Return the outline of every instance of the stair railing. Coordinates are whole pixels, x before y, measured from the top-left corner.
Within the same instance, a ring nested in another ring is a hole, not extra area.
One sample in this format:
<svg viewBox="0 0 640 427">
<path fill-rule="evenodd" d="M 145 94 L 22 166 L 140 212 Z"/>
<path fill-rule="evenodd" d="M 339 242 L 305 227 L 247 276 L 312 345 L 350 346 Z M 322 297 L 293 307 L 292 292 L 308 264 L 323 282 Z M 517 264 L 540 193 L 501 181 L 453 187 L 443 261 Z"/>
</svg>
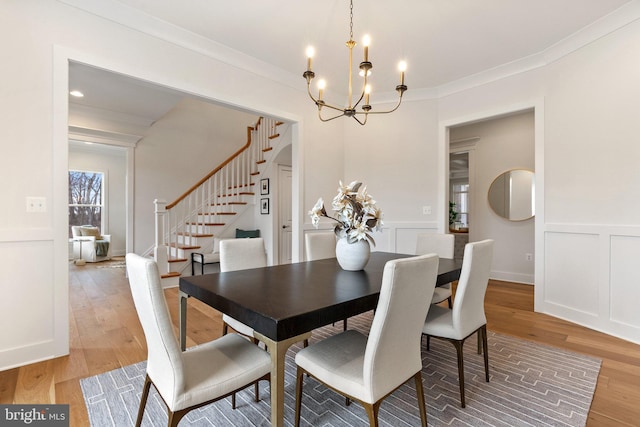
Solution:
<svg viewBox="0 0 640 427">
<path fill-rule="evenodd" d="M 169 260 L 178 258 L 180 249 L 189 249 L 192 244 L 192 237 L 213 235 L 213 228 L 224 226 L 224 216 L 235 214 L 238 205 L 246 204 L 244 198 L 253 195 L 253 182 L 252 177 L 259 174 L 258 166 L 264 161 L 263 155 L 269 148 L 269 140 L 278 124 L 275 120 L 261 117 L 255 126 L 247 128 L 247 143 L 174 201 L 168 204 L 163 200 L 155 199 L 155 223 L 156 227 L 154 257 L 162 275 L 169 273 Z"/>
</svg>

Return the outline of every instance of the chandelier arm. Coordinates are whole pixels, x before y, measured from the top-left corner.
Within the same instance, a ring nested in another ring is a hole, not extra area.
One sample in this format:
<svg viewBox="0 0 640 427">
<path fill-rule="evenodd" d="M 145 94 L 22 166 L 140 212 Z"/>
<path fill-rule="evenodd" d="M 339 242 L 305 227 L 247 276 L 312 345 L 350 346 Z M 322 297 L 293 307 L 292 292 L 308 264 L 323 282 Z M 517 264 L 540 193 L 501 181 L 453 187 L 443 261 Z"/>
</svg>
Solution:
<svg viewBox="0 0 640 427">
<path fill-rule="evenodd" d="M 318 99 L 315 98 L 312 94 L 310 89 L 310 85 L 308 82 L 307 86 L 309 98 L 310 97 L 314 103 L 318 104 Z"/>
<path fill-rule="evenodd" d="M 320 104 L 321 102 L 322 107 L 326 107 L 340 112 L 344 115 L 345 109 L 343 108 L 334 106 L 330 104 L 328 104 L 323 101 L 319 101 Z"/>
<path fill-rule="evenodd" d="M 323 122 L 327 122 L 343 116 L 344 116 L 344 113 L 338 114 L 336 116 L 328 118 L 328 119 L 323 118 L 321 114 L 321 108 L 318 108 L 318 115 L 319 119 Z"/>
<path fill-rule="evenodd" d="M 360 103 L 363 99 L 365 94 L 364 90 L 363 90 L 359 98 L 355 104 L 354 103 L 353 109 L 355 109 Z"/>
<path fill-rule="evenodd" d="M 365 125 L 367 121 L 368 115 L 367 113 L 364 113 L 365 117 L 364 116 L 364 121 L 360 121 L 355 115 L 352 116 L 359 124 L 363 126 Z M 361 112 L 360 114 L 362 114 Z"/>
<path fill-rule="evenodd" d="M 397 110 L 401 104 L 402 100 L 402 96 L 400 96 L 399 100 L 395 107 L 393 109 L 385 111 L 376 111 L 360 112 L 355 113 L 361 115 L 374 114 L 386 114 L 391 113 Z"/>
</svg>

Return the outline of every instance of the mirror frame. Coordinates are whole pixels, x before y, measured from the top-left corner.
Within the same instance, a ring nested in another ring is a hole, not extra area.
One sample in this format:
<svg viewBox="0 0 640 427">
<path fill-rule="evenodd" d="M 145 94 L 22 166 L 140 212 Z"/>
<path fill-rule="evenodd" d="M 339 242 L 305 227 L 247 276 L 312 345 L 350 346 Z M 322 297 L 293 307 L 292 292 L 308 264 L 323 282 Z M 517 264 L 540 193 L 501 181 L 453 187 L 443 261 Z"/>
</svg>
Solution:
<svg viewBox="0 0 640 427">
<path fill-rule="evenodd" d="M 531 183 L 529 197 L 533 199 L 535 188 L 535 172 L 531 170 L 523 168 L 513 168 L 505 171 L 499 174 L 491 183 L 487 192 L 487 201 L 492 211 L 498 216 L 506 220 L 516 222 L 529 220 L 535 216 L 535 204 L 531 202 L 531 215 L 526 217 L 519 217 L 513 218 L 505 216 L 504 213 L 498 212 L 498 208 L 492 204 L 493 199 L 491 196 L 496 184 L 501 178 L 510 176 L 512 172 L 529 172 L 531 175 Z"/>
</svg>

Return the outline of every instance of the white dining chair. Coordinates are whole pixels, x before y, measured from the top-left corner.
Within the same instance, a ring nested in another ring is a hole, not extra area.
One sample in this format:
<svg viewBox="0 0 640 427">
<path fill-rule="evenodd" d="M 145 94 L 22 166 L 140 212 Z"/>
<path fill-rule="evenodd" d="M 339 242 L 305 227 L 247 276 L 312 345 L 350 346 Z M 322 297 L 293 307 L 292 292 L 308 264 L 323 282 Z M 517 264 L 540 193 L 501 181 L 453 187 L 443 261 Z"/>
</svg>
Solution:
<svg viewBox="0 0 640 427">
<path fill-rule="evenodd" d="M 436 253 L 439 257 L 453 259 L 454 257 L 455 238 L 453 234 L 435 233 L 420 233 L 417 237 L 416 249 L 415 253 L 418 255 L 432 253 Z M 447 300 L 450 309 L 452 306 L 452 292 L 451 283 L 449 283 L 435 288 L 431 301 L 432 304 L 437 304 Z"/>
<path fill-rule="evenodd" d="M 303 377 L 307 374 L 351 400 L 357 401 L 364 406 L 371 426 L 377 426 L 379 407 L 383 400 L 408 380 L 414 378 L 422 426 L 426 427 L 427 421 L 421 373 L 422 363 L 420 347 L 421 335 L 424 319 L 431 305 L 424 302 L 432 293 L 435 286 L 439 260 L 435 254 L 393 260 L 386 263 L 384 268 L 380 296 L 368 337 L 354 330 L 349 330 L 327 338 L 299 351 L 294 359 L 297 364 L 295 426 L 299 427 L 303 384 Z"/>
<path fill-rule="evenodd" d="M 334 258 L 336 255 L 336 237 L 334 231 L 324 231 L 322 232 L 310 232 L 305 234 L 305 245 L 306 261 L 312 261 L 321 259 Z"/>
<path fill-rule="evenodd" d="M 133 299 L 147 342 L 148 354 L 145 380 L 136 422 L 136 427 L 141 424 L 151 385 L 155 387 L 168 409 L 168 427 L 177 426 L 180 420 L 190 411 L 231 395 L 262 379 L 270 380 L 271 363 L 269 354 L 236 334 L 228 335 L 212 341 L 181 351 L 173 331 L 173 326 L 161 283 L 160 276 L 156 263 L 152 259 L 131 253 L 126 255 L 126 267 Z"/>
<path fill-rule="evenodd" d="M 432 336 L 450 341 L 455 347 L 457 352 L 461 407 L 465 408 L 464 375 L 463 346 L 465 340 L 478 332 L 483 347 L 486 381 L 489 382 L 489 367 L 487 341 L 486 320 L 484 308 L 484 301 L 492 262 L 494 241 L 490 239 L 481 241 L 465 244 L 463 264 L 457 287 L 452 310 L 438 305 L 433 305 L 429 311 L 424 324 L 423 332 L 427 337 L 427 350 L 429 350 L 429 341 Z"/>
<path fill-rule="evenodd" d="M 332 231 L 327 231 L 325 232 L 305 233 L 305 246 L 306 260 L 311 261 L 336 257 L 336 234 Z M 348 324 L 347 319 L 343 319 L 343 330 L 347 330 Z"/>
<path fill-rule="evenodd" d="M 267 259 L 263 238 L 240 238 L 238 239 L 226 239 L 220 241 L 220 272 L 227 272 L 247 269 L 267 267 Z M 229 325 L 238 333 L 249 337 L 252 341 L 257 342 L 254 336 L 252 328 L 240 322 L 228 315 L 222 314 L 223 328 L 222 335 L 227 334 Z"/>
</svg>

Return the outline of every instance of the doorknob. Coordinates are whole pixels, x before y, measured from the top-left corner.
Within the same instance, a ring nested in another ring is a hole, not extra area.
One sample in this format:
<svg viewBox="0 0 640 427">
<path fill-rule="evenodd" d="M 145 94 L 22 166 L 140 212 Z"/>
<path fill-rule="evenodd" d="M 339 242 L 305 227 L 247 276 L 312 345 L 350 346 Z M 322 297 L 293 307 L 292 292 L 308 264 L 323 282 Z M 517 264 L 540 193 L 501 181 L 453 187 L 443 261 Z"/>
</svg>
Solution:
<svg viewBox="0 0 640 427">
<path fill-rule="evenodd" d="M 282 229 L 291 228 L 291 226 L 285 225 L 284 226 L 283 224 Z"/>
</svg>

